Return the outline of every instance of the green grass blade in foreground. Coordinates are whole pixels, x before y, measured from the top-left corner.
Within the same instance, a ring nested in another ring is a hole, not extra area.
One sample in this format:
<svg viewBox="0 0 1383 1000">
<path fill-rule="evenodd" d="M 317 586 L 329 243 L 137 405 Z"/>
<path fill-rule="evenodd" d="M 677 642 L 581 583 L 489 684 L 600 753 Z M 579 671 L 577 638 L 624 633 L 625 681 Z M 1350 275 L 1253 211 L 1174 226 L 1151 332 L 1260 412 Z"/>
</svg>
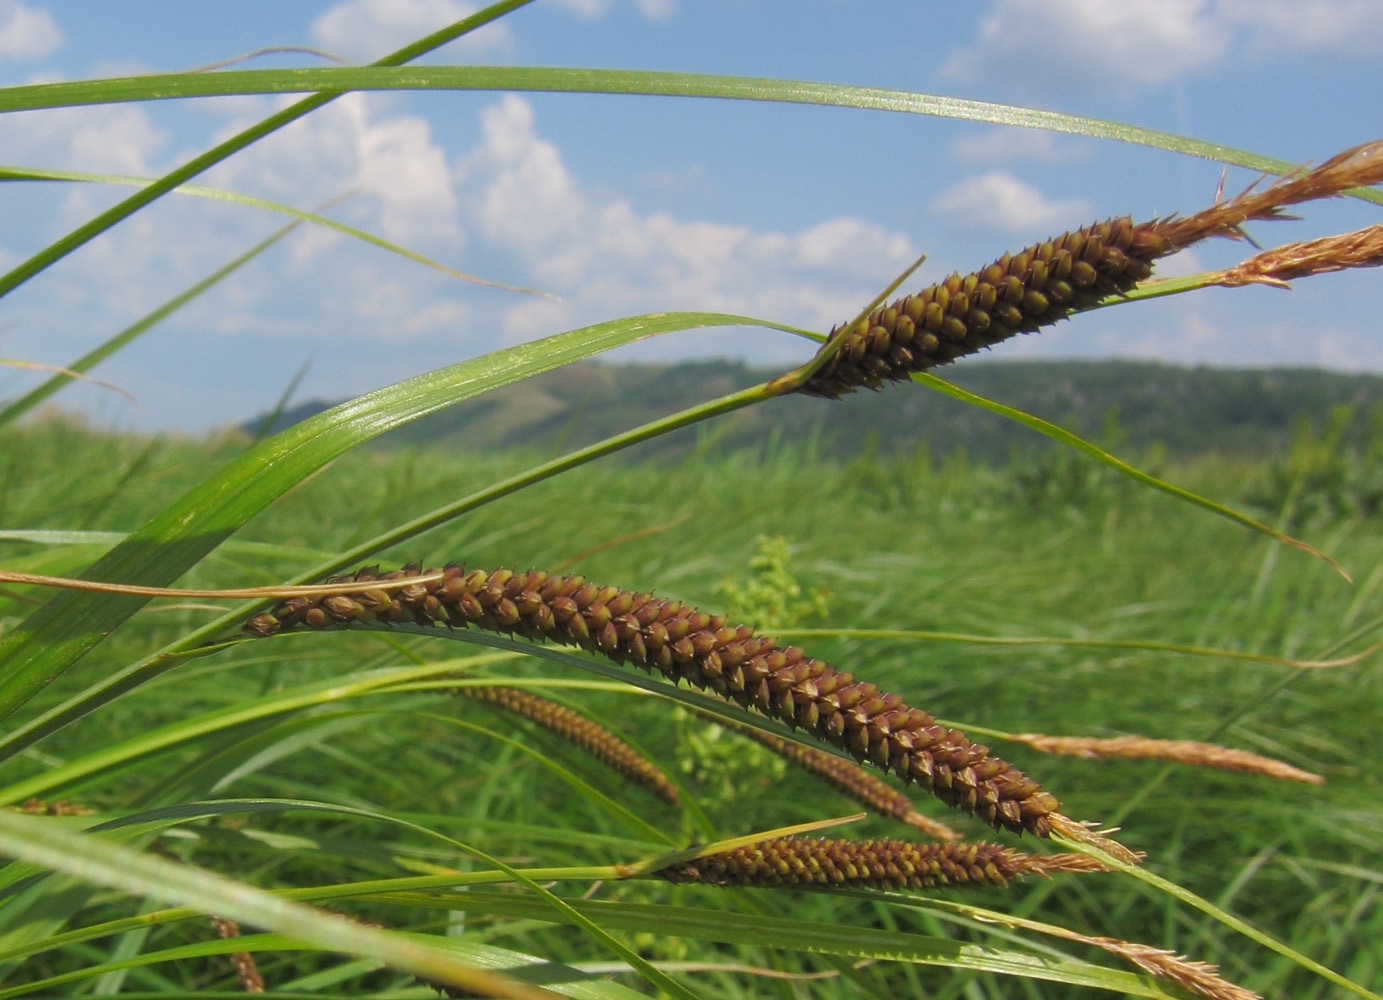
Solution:
<svg viewBox="0 0 1383 1000">
<path fill-rule="evenodd" d="M 1131 996 L 1173 1000 L 1186 1000 L 1187 995 L 1146 976 L 1068 958 L 1060 959 L 1009 949 L 869 926 L 817 922 L 773 915 L 740 913 L 683 906 L 595 901 L 571 902 L 572 908 L 612 929 L 642 931 L 654 928 L 658 934 L 735 946 L 845 956 L 857 959 L 900 962 L 986 972 L 1049 982 L 1086 986 Z M 468 911 L 540 920 L 551 919 L 551 911 L 544 915 L 539 901 L 508 894 L 472 890 L 464 895 Z M 379 894 L 374 898 L 406 905 L 456 906 L 456 897 L 409 891 L 395 895 Z"/>
<path fill-rule="evenodd" d="M 659 313 L 603 323 L 499 351 L 396 383 L 325 411 L 248 450 L 162 511 L 89 568 L 87 579 L 154 585 L 168 585 L 268 504 L 335 457 L 388 430 L 481 393 L 633 341 L 673 331 L 700 327 L 764 325 L 753 318 L 714 313 Z M 148 598 L 67 592 L 55 596 L 0 641 L 0 659 L 6 663 L 6 676 L 0 686 L 0 719 L 10 714 L 53 677 L 57 677 L 143 605 Z M 1 746 L 12 751 L 19 732 L 11 732 Z"/>
<path fill-rule="evenodd" d="M 635 951 L 613 936 L 604 928 L 543 886 L 531 875 L 479 849 L 414 823 L 367 810 L 311 803 L 311 809 L 366 817 L 421 832 L 473 857 L 517 883 L 525 886 L 542 900 L 546 907 L 556 911 L 559 920 L 575 925 L 618 955 L 634 970 L 664 995 L 690 1000 L 697 1000 L 696 995 L 643 958 Z M 283 808 L 302 808 L 302 803 L 287 802 Z M 658 832 L 649 827 L 655 836 Z M 198 804 L 189 804 L 190 809 Z"/>
<path fill-rule="evenodd" d="M 289 583 L 315 580 L 355 565 L 380 549 L 409 539 L 480 506 L 575 467 L 669 431 L 770 398 L 767 384 L 732 394 L 646 424 L 538 466 L 422 516 L 295 576 Z M 147 658 L 105 678 L 47 712 L 0 737 L 0 760 L 122 695 L 126 691 L 184 662 L 188 657 L 214 651 L 200 646 L 218 636 L 225 638 L 228 630 L 234 635 L 247 612 L 230 612 Z M 792 328 L 766 322 L 742 320 L 772 329 L 803 333 Z"/>
<path fill-rule="evenodd" d="M 1310 545 L 1230 508 L 1146 473 L 1108 453 L 1077 435 L 1046 420 L 970 392 L 926 372 L 916 372 L 911 375 L 912 380 L 957 399 L 983 408 L 1028 427 L 1050 438 L 1075 449 L 1135 480 L 1272 538 L 1277 541 L 1302 550 L 1324 561 L 1349 582 L 1353 579 L 1337 561 Z"/>
<path fill-rule="evenodd" d="M 309 357 L 296 371 L 283 390 L 254 433 L 252 443 L 257 444 L 269 436 L 287 408 L 309 370 L 312 361 Z"/>
<path fill-rule="evenodd" d="M 71 372 L 84 373 L 205 292 L 268 249 L 300 225 L 296 221 L 284 227 L 172 298 L 67 366 Z M 31 410 L 74 379 L 70 374 L 56 374 L 32 390 L 0 409 L 0 426 L 12 422 Z"/>
<path fill-rule="evenodd" d="M 171 193 L 218 200 L 261 209 L 295 218 L 373 245 L 467 282 L 498 289 L 547 296 L 538 290 L 491 281 L 456 269 L 364 230 L 348 225 L 315 212 L 300 210 L 284 204 L 237 192 L 195 184 L 183 184 L 173 189 Z M 145 187 L 155 182 L 152 178 L 113 174 L 101 174 L 45 168 L 10 166 L 0 166 L 0 181 L 69 181 Z"/>
<path fill-rule="evenodd" d="M 367 696 L 381 688 L 494 662 L 494 656 L 460 658 L 392 671 L 372 671 L 335 677 L 253 699 L 245 700 L 189 718 L 184 718 L 106 745 L 0 789 L 0 803 L 12 803 L 43 796 L 112 773 L 170 750 L 247 723 L 332 704 L 345 699 Z"/>
<path fill-rule="evenodd" d="M 230 95 L 359 90 L 463 90 L 553 92 L 714 98 L 859 108 L 935 116 L 1044 129 L 1144 145 L 1270 173 L 1284 173 L 1297 165 L 1229 146 L 1107 120 L 1013 105 L 862 86 L 781 79 L 659 71 L 517 66 L 385 66 L 375 66 L 241 70 L 212 73 L 174 73 L 30 85 L 0 89 L 0 112 L 104 103 Z M 1383 204 L 1383 191 L 1353 191 L 1359 197 Z"/>
<path fill-rule="evenodd" d="M 286 952 L 299 952 L 305 949 L 302 939 L 282 934 L 252 933 L 228 939 L 211 939 L 107 961 L 8 989 L 0 988 L 0 999 L 43 991 L 45 995 L 74 995 L 52 992 L 56 987 L 89 979 L 111 971 L 143 968 L 163 963 L 229 955 L 239 952 L 280 955 Z M 466 964 L 500 973 L 521 974 L 525 966 L 534 966 L 543 983 L 565 997 L 576 996 L 584 1000 L 647 1000 L 648 994 L 570 966 L 514 951 L 456 938 L 439 938 L 438 945 Z M 268 991 L 269 996 L 295 998 L 321 994 L 315 988 L 310 992 L 296 982 L 283 984 L 280 991 Z M 196 996 L 223 996 L 237 1000 L 248 995 L 242 990 L 220 993 L 198 989 Z M 119 994 L 128 997 L 151 997 L 125 988 Z M 173 994 L 166 991 L 151 995 L 164 1000 Z M 374 971 L 369 967 L 357 969 L 356 974 Z M 413 996 L 412 992 L 388 995 Z M 333 977 L 341 974 L 333 969 Z"/>
<path fill-rule="evenodd" d="M 244 130 L 171 171 L 145 188 L 100 214 L 24 261 L 0 278 L 0 298 L 89 241 L 181 184 L 280 128 L 335 99 L 341 91 L 328 91 L 310 96 Z M 375 63 L 377 67 L 397 66 L 444 45 L 532 1 L 528 0 L 503 0 L 408 45 Z M 8 90 L 0 88 L 0 107 Z M 187 76 L 213 75 L 192 73 Z"/>
<path fill-rule="evenodd" d="M 465 965 L 446 950 L 403 935 L 368 927 L 282 898 L 204 870 L 145 854 L 106 840 L 73 833 L 61 822 L 0 811 L 0 853 L 96 884 L 160 902 L 188 906 L 248 925 L 289 935 L 319 949 L 378 959 L 391 967 L 427 978 L 492 995 L 551 999 L 555 994 Z"/>
</svg>

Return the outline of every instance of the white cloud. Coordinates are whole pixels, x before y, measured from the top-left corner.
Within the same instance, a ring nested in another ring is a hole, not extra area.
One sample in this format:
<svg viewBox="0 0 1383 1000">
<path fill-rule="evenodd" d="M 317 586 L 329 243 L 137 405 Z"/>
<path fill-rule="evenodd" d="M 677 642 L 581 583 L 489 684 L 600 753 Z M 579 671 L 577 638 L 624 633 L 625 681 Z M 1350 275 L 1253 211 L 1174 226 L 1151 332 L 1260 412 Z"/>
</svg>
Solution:
<svg viewBox="0 0 1383 1000">
<path fill-rule="evenodd" d="M 45 110 L 41 113 L 0 116 L 0 145 L 11 162 L 21 160 L 82 171 L 149 174 L 153 157 L 167 145 L 168 133 L 154 126 L 145 108 L 132 105 Z"/>
<path fill-rule="evenodd" d="M 538 134 L 531 104 L 512 94 L 482 112 L 482 143 L 458 163 L 456 173 L 462 206 L 473 205 L 477 231 L 490 243 L 516 257 L 535 285 L 563 296 L 560 302 L 523 301 L 506 310 L 503 327 L 508 340 L 523 339 L 612 316 L 658 309 L 694 308 L 744 313 L 824 328 L 852 313 L 917 255 L 907 237 L 855 218 L 827 219 L 796 234 L 757 231 L 749 227 L 679 219 L 665 212 L 640 213 L 625 198 L 597 196 L 569 173 L 557 148 Z"/>
<path fill-rule="evenodd" d="M 1247 35 L 1247 46 L 1258 55 L 1285 51 L 1329 55 L 1362 56 L 1376 58 L 1378 42 L 1383 36 L 1383 4 L 1375 0 L 1219 0 L 1218 13 L 1225 21 L 1238 25 Z"/>
<path fill-rule="evenodd" d="M 965 134 L 953 142 L 950 149 L 953 156 L 962 163 L 983 164 L 1014 162 L 1031 163 L 1038 162 L 1053 163 L 1074 161 L 1089 157 L 1092 145 L 1077 138 L 1065 137 L 1059 138 L 1055 133 L 1042 129 L 999 126 Z"/>
<path fill-rule="evenodd" d="M 1072 228 L 1080 224 L 1092 214 L 1092 207 L 1085 200 L 1050 201 L 1037 189 L 1006 172 L 993 171 L 968 178 L 942 191 L 930 205 L 951 227 L 969 231 L 982 230 L 1011 235 L 1033 235 L 1038 231 Z"/>
<path fill-rule="evenodd" d="M 347 0 L 328 9 L 312 22 L 311 33 L 315 43 L 338 54 L 363 61 L 376 59 L 416 39 L 475 12 L 476 6 L 456 0 Z M 507 52 L 512 50 L 512 36 L 504 23 L 491 23 L 465 36 L 454 44 L 461 55 L 474 56 L 480 53 Z"/>
<path fill-rule="evenodd" d="M 1241 50 L 1261 59 L 1285 52 L 1330 56 L 1377 58 L 1377 39 L 1383 36 L 1383 4 L 1375 0 L 1053 0 L 995 0 L 991 11 L 982 21 L 977 39 L 953 52 L 943 66 L 943 75 L 971 83 L 996 80 L 1045 92 L 1070 93 L 1092 88 L 1130 94 L 1142 88 L 1161 86 L 1217 68 Z"/>
<path fill-rule="evenodd" d="M 390 100 L 357 93 L 342 96 L 321 110 L 284 128 L 211 172 L 210 182 L 224 187 L 261 193 L 270 198 L 299 205 L 311 204 L 348 191 L 356 191 L 351 210 L 366 217 L 354 220 L 396 242 L 411 244 L 433 240 L 459 241 L 462 235 L 457 223 L 457 204 L 444 151 L 433 142 L 428 121 L 411 115 L 389 113 Z M 297 247 L 320 249 L 335 241 L 315 233 Z"/>
<path fill-rule="evenodd" d="M 20 2 L 0 2 L 0 58 L 36 58 L 48 55 L 57 49 L 63 41 L 63 35 L 50 14 L 45 10 L 32 8 Z"/>
<path fill-rule="evenodd" d="M 1126 91 L 1167 83 L 1214 66 L 1228 51 L 1233 33 L 1206 0 L 998 0 L 982 23 L 977 41 L 953 53 L 942 68 L 945 76 L 970 82 L 997 78 L 1062 91 L 1112 87 Z"/>
</svg>

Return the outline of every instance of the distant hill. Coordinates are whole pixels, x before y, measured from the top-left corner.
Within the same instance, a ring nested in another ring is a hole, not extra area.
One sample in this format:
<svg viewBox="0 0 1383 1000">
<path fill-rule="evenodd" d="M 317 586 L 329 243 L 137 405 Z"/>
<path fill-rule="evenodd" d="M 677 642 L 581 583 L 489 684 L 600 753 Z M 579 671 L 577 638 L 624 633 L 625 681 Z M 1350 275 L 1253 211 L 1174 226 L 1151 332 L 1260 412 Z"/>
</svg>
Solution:
<svg viewBox="0 0 1383 1000">
<path fill-rule="evenodd" d="M 1361 413 L 1383 402 L 1383 376 L 1346 374 L 1313 369 L 1224 369 L 1119 361 L 1001 361 L 953 366 L 939 373 L 962 388 L 1048 419 L 1086 436 L 1134 453 L 1158 444 L 1174 457 L 1214 452 L 1261 455 L 1285 448 L 1298 420 L 1323 423 L 1333 407 L 1347 405 Z M 581 363 L 500 389 L 413 423 L 380 439 L 380 447 L 435 445 L 465 450 L 495 450 L 526 446 L 555 451 L 581 446 L 687 407 L 759 383 L 779 373 L 725 360 L 660 365 Z M 841 455 L 865 445 L 880 452 L 909 452 L 925 446 L 935 458 L 963 448 L 968 457 L 998 465 L 1041 444 L 1042 438 L 1010 421 L 918 386 L 899 385 L 881 393 L 859 392 L 836 403 L 798 396 L 770 401 L 645 445 L 643 454 L 679 452 L 710 432 L 721 449 L 760 446 L 771 436 L 800 441 L 812 436 L 823 456 Z M 281 413 L 275 428 L 290 425 L 333 404 L 314 400 Z M 262 415 L 242 425 L 253 434 L 266 420 Z"/>
</svg>

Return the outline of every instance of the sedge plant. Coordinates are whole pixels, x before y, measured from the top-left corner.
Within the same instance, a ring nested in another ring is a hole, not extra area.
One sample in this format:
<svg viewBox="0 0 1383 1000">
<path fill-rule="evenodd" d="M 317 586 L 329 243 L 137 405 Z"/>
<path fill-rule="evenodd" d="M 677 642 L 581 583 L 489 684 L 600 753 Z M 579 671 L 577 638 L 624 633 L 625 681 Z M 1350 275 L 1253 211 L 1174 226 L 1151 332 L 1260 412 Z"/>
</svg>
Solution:
<svg viewBox="0 0 1383 1000">
<path fill-rule="evenodd" d="M 1167 782 L 1169 771 L 1125 771 L 1092 796 L 1072 776 L 1118 758 L 1239 771 L 1220 780 L 1320 782 L 1265 736 L 1254 751 L 1230 745 L 1234 722 L 1321 671 L 1366 670 L 1379 623 L 1357 600 L 1315 648 L 1275 653 L 1240 649 L 1234 635 L 1011 639 L 1022 647 L 1194 659 L 1227 671 L 1278 670 L 1273 684 L 1228 684 L 1214 729 L 1192 741 L 1147 733 L 1038 733 L 984 669 L 940 674 L 959 719 L 937 718 L 887 649 L 1006 642 L 1005 636 L 933 630 L 924 608 L 951 601 L 955 621 L 980 602 L 961 589 L 893 580 L 883 565 L 848 566 L 853 598 L 901 583 L 898 615 L 916 630 L 868 633 L 839 596 L 810 605 L 823 628 L 801 629 L 791 591 L 776 622 L 742 622 L 662 592 L 692 587 L 676 564 L 703 562 L 710 581 L 752 576 L 749 546 L 718 547 L 674 518 L 635 524 L 608 503 L 607 457 L 634 444 L 793 392 L 825 398 L 912 381 L 960 395 L 930 370 L 1078 312 L 1208 287 L 1287 282 L 1383 262 L 1379 227 L 1258 251 L 1230 269 L 1156 283 L 1160 257 L 1317 199 L 1349 194 L 1380 202 L 1383 145 L 1326 151 L 1312 170 L 1167 134 L 1052 113 L 851 86 L 652 72 L 410 64 L 419 56 L 525 5 L 505 0 L 366 67 L 198 72 L 31 85 L 0 89 L 0 113 L 195 96 L 272 93 L 309 95 L 158 179 L 64 177 L 136 186 L 134 193 L 0 276 L 4 296 L 163 196 L 229 195 L 183 186 L 210 167 L 350 89 L 525 90 L 692 96 L 877 108 L 1051 128 L 1195 153 L 1281 175 L 1196 212 L 1080 227 L 919 291 L 892 288 L 826 335 L 814 360 L 766 382 L 550 459 L 495 458 L 466 465 L 431 462 L 437 480 L 405 490 L 382 518 L 290 545 L 285 512 L 323 492 L 361 499 L 370 485 L 350 464 L 356 449 L 389 430 L 498 388 L 647 337 L 726 324 L 785 329 L 771 319 L 702 312 L 623 317 L 474 358 L 382 388 L 249 445 L 226 442 L 191 461 L 176 445 L 154 441 L 84 487 L 100 508 L 86 523 L 0 525 L 20 553 L 0 573 L 0 798 L 0 959 L 0 996 L 257 991 L 330 995 L 749 996 L 771 987 L 808 995 L 1009 995 L 1012 980 L 1140 997 L 1252 997 L 1287 985 L 1299 995 L 1374 995 L 1367 979 L 1383 965 L 1362 943 L 1378 930 L 1378 869 L 1301 850 L 1282 862 L 1293 878 L 1354 886 L 1333 939 L 1254 926 L 1235 897 L 1279 846 L 1266 843 L 1208 898 L 1179 883 L 1180 845 L 1241 830 L 1249 796 L 1219 789 L 1193 826 L 1110 831 Z M 1172 496 L 1189 525 L 1225 518 L 1328 576 L 1364 571 L 1208 494 L 1155 477 L 1038 418 L 972 398 Z M 14 422 L 185 302 L 273 245 L 267 240 L 0 410 L 10 448 L 57 449 L 62 429 Z M 662 568 L 638 584 L 530 567 L 571 551 L 572 510 L 603 536 L 660 548 Z M 832 473 L 789 459 L 763 464 L 790 484 L 774 502 L 808 509 Z M 1291 617 L 1266 558 L 1258 569 L 1255 612 Z M 846 823 L 861 802 L 890 823 L 882 836 L 855 835 Z M 1087 758 L 1051 772 L 1077 789 L 1059 800 L 1041 752 Z M 835 800 L 781 759 L 825 776 L 854 802 Z M 521 525 L 520 508 L 557 532 L 565 551 Z M 377 568 L 400 548 L 428 548 L 428 559 Z M 698 456 L 700 477 L 727 476 L 727 458 Z M 136 489 L 149 468 L 173 470 L 159 491 Z M 918 509 L 957 498 L 942 487 L 909 499 Z M 53 181 L 52 168 L 6 169 L 7 178 Z M 665 481 L 676 472 L 652 466 L 619 475 Z M 59 491 L 53 492 L 3 512 L 22 519 Z M 1365 853 L 1381 846 L 1365 821 L 1356 837 Z M 1009 743 L 1023 770 L 977 738 Z M 714 759 L 718 783 L 685 762 Z M 858 495 L 842 520 L 870 520 Z M 530 689 L 562 689 L 561 705 Z M 18 494 L 17 462 L 2 486 Z"/>
</svg>

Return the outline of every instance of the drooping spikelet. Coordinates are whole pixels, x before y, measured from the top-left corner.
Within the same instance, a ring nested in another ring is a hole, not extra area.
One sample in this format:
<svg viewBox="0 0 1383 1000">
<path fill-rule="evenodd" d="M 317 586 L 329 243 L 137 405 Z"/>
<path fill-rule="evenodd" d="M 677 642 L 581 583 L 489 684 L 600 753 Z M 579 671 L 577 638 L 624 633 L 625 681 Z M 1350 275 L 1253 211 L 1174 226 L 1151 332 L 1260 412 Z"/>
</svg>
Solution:
<svg viewBox="0 0 1383 1000">
<path fill-rule="evenodd" d="M 1107 738 L 1050 736 L 1043 734 L 1018 734 L 1011 738 L 1044 753 L 1081 757 L 1085 759 L 1111 758 L 1159 760 L 1314 784 L 1323 784 L 1326 780 L 1320 775 L 1297 768 L 1282 761 L 1239 749 L 1199 741 L 1155 739 L 1139 736 L 1126 736 Z"/>
<path fill-rule="evenodd" d="M 293 598 L 249 620 L 243 628 L 250 635 L 264 636 L 302 625 L 320 629 L 355 622 L 412 622 L 427 625 L 470 626 L 572 645 L 688 683 L 798 728 L 922 787 L 949 804 L 978 815 L 993 826 L 1047 836 L 1059 807 L 1056 799 L 1018 769 L 894 695 L 770 638 L 755 635 L 753 629 L 674 601 L 587 582 L 583 577 L 503 570 L 490 572 L 447 566 L 440 578 L 386 591 L 369 584 L 415 574 L 416 567 L 384 574 L 370 568 L 341 579 L 360 586 L 349 593 L 318 598 Z"/>
<path fill-rule="evenodd" d="M 655 873 L 673 882 L 708 882 L 716 885 L 865 887 L 886 889 L 961 886 L 1006 886 L 1010 879 L 1027 874 L 1046 874 L 1053 871 L 1102 871 L 1098 862 L 1079 854 L 1036 855 L 1024 853 L 993 843 L 946 843 L 922 844 L 890 839 L 855 841 L 842 839 L 789 837 L 759 842 L 751 845 L 682 862 Z"/>
<path fill-rule="evenodd" d="M 917 812 L 911 799 L 900 790 L 884 781 L 878 775 L 828 751 L 804 745 L 789 739 L 748 726 L 736 726 L 736 730 L 755 740 L 796 765 L 822 778 L 844 795 L 876 813 L 894 818 L 915 828 L 935 839 L 949 841 L 958 840 L 960 835 L 946 825 Z"/>
<path fill-rule="evenodd" d="M 230 960 L 235 969 L 242 991 L 253 994 L 265 992 L 265 984 L 252 954 L 244 951 L 230 953 Z M 233 921 L 217 916 L 212 916 L 212 925 L 218 936 L 223 939 L 231 939 L 241 936 L 240 927 Z"/>
<path fill-rule="evenodd" d="M 976 352 L 1020 333 L 1032 332 L 1094 305 L 1111 295 L 1125 293 L 1151 274 L 1154 261 L 1212 236 L 1241 237 L 1243 222 L 1282 217 L 1282 207 L 1383 180 L 1383 141 L 1342 152 L 1311 171 L 1297 171 L 1261 189 L 1253 189 L 1189 216 L 1136 223 L 1128 216 L 1097 223 L 1002 257 L 982 270 L 966 275 L 954 274 L 939 283 L 880 308 L 845 329 L 835 328 L 823 350 L 835 350 L 825 365 L 802 385 L 799 392 L 834 399 L 861 386 L 875 388 Z"/>
<path fill-rule="evenodd" d="M 632 782 L 641 786 L 666 803 L 675 806 L 679 804 L 677 789 L 658 767 L 604 727 L 572 710 L 533 693 L 510 687 L 486 685 L 456 688 L 455 693 L 470 699 L 492 705 L 530 720 L 560 736 Z"/>
</svg>

